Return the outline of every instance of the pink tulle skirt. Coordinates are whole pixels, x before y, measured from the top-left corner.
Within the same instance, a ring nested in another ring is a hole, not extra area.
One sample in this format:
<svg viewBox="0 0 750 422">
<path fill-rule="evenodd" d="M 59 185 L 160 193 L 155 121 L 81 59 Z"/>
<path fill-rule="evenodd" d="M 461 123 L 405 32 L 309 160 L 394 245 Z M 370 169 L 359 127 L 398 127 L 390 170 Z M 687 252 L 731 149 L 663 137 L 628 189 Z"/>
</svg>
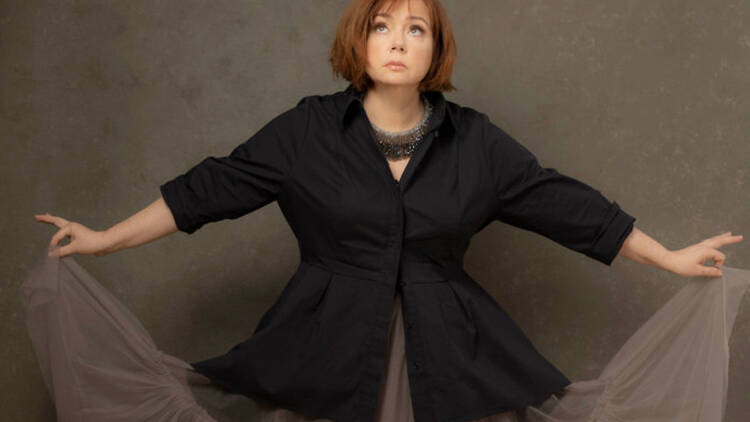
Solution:
<svg viewBox="0 0 750 422">
<path fill-rule="evenodd" d="M 184 360 L 159 350 L 149 334 L 133 314 L 71 257 L 48 256 L 46 251 L 21 286 L 21 297 L 26 309 L 27 325 L 44 381 L 54 402 L 59 421 L 170 421 L 232 422 L 237 421 L 332 422 L 325 419 L 315 419 L 241 395 L 228 393 L 197 372 Z M 723 277 L 692 279 L 635 332 L 613 357 L 597 379 L 576 381 L 541 404 L 477 419 L 470 422 L 575 422 L 582 421 L 621 422 L 625 421 L 654 422 L 681 421 L 722 422 L 724 415 L 728 385 L 729 339 L 742 296 L 750 285 L 750 270 L 723 266 Z M 377 422 L 413 422 L 407 373 L 401 300 L 397 294 L 389 330 L 389 343 L 376 417 Z"/>
</svg>

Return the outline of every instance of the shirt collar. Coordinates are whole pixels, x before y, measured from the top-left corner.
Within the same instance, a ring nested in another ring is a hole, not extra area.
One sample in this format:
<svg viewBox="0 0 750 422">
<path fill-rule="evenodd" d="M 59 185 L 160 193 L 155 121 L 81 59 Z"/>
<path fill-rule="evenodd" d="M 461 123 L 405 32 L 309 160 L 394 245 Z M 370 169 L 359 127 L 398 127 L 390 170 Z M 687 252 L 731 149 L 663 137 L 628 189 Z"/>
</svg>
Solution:
<svg viewBox="0 0 750 422">
<path fill-rule="evenodd" d="M 443 93 L 439 91 L 426 91 L 424 94 L 433 106 L 433 115 L 429 120 L 427 132 L 436 128 L 442 124 L 448 124 L 455 132 L 456 124 L 454 113 L 448 105 Z M 357 91 L 351 82 L 346 89 L 341 93 L 338 99 L 341 113 L 340 117 L 342 126 L 344 126 L 348 123 L 351 110 L 356 106 L 361 107 L 363 104 L 364 91 Z M 448 119 L 444 119 L 447 114 Z"/>
</svg>

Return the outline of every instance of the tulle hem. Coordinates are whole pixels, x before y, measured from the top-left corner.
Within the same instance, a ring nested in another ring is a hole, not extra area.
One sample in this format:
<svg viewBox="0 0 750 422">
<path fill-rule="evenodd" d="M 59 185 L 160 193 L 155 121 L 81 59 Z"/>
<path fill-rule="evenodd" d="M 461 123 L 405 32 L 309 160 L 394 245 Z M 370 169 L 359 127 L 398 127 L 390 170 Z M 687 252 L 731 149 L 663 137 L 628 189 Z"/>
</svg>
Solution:
<svg viewBox="0 0 750 422">
<path fill-rule="evenodd" d="M 228 422 L 252 420 L 266 422 L 333 422 L 327 419 L 317 419 L 246 396 L 228 393 L 197 372 L 184 360 L 161 351 L 135 316 L 71 257 L 58 258 L 50 248 L 31 270 L 20 288 L 21 298 L 26 310 L 27 327 L 45 384 L 54 403 L 59 421 L 175 421 Z M 576 381 L 538 405 L 484 416 L 469 422 L 567 422 L 580 421 L 621 422 L 625 421 L 662 422 L 681 420 L 719 422 L 723 420 L 726 405 L 730 336 L 742 297 L 750 285 L 750 270 L 723 266 L 723 277 L 692 279 L 639 328 L 617 352 L 597 379 Z M 389 346 L 375 421 L 413 422 L 404 348 L 403 320 L 398 295 L 389 330 Z"/>
</svg>

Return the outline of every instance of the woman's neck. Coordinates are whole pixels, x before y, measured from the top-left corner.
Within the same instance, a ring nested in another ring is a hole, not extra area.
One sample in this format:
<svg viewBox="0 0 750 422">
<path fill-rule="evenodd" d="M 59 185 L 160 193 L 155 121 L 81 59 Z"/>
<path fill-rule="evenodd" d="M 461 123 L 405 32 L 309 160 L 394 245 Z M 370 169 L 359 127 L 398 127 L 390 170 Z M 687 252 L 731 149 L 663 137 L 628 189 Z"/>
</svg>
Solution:
<svg viewBox="0 0 750 422">
<path fill-rule="evenodd" d="M 424 105 L 421 100 L 419 91 L 410 86 L 381 86 L 374 88 L 368 89 L 363 100 L 364 107 L 368 118 L 374 125 L 383 130 L 390 132 L 399 132 L 409 130 L 418 124 L 424 113 Z"/>
</svg>

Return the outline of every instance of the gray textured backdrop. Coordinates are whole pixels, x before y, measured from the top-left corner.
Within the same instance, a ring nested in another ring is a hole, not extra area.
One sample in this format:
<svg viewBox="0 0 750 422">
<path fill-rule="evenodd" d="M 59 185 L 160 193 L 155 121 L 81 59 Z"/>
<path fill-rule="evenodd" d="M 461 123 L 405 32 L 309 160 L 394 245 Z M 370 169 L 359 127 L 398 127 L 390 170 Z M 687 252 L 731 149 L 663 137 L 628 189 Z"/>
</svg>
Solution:
<svg viewBox="0 0 750 422">
<path fill-rule="evenodd" d="M 56 229 L 33 220 L 33 214 L 48 212 L 102 230 L 132 215 L 159 196 L 158 186 L 209 155 L 223 155 L 304 96 L 343 90 L 347 81 L 333 79 L 326 58 L 343 0 L 295 1 L 220 0 L 119 1 L 1 0 L 0 5 L 0 210 L 4 252 L 0 258 L 0 359 L 0 419 L 11 421 L 50 421 L 55 417 L 26 332 L 17 287 Z M 725 230 L 750 236 L 749 110 L 750 88 L 750 2 L 727 0 L 590 0 L 568 1 L 514 0 L 492 1 L 445 0 L 460 50 L 453 80 L 459 91 L 446 94 L 447 99 L 479 109 L 537 154 L 543 164 L 593 185 L 637 218 L 636 225 L 670 249 L 682 248 Z M 76 256 L 77 260 L 137 315 L 161 348 L 190 362 L 220 354 L 250 334 L 264 311 L 275 300 L 299 259 L 296 241 L 275 203 L 242 218 L 208 225 L 190 237 L 182 233 L 106 257 Z M 466 270 L 488 289 L 535 343 L 537 348 L 573 380 L 594 378 L 627 338 L 686 282 L 678 276 L 618 257 L 610 268 L 529 232 L 495 222 L 475 237 L 466 259 Z M 727 422 L 744 421 L 750 412 L 750 323 L 750 298 L 744 299 L 732 338 Z M 750 240 L 723 248 L 728 265 L 750 268 Z"/>
</svg>

